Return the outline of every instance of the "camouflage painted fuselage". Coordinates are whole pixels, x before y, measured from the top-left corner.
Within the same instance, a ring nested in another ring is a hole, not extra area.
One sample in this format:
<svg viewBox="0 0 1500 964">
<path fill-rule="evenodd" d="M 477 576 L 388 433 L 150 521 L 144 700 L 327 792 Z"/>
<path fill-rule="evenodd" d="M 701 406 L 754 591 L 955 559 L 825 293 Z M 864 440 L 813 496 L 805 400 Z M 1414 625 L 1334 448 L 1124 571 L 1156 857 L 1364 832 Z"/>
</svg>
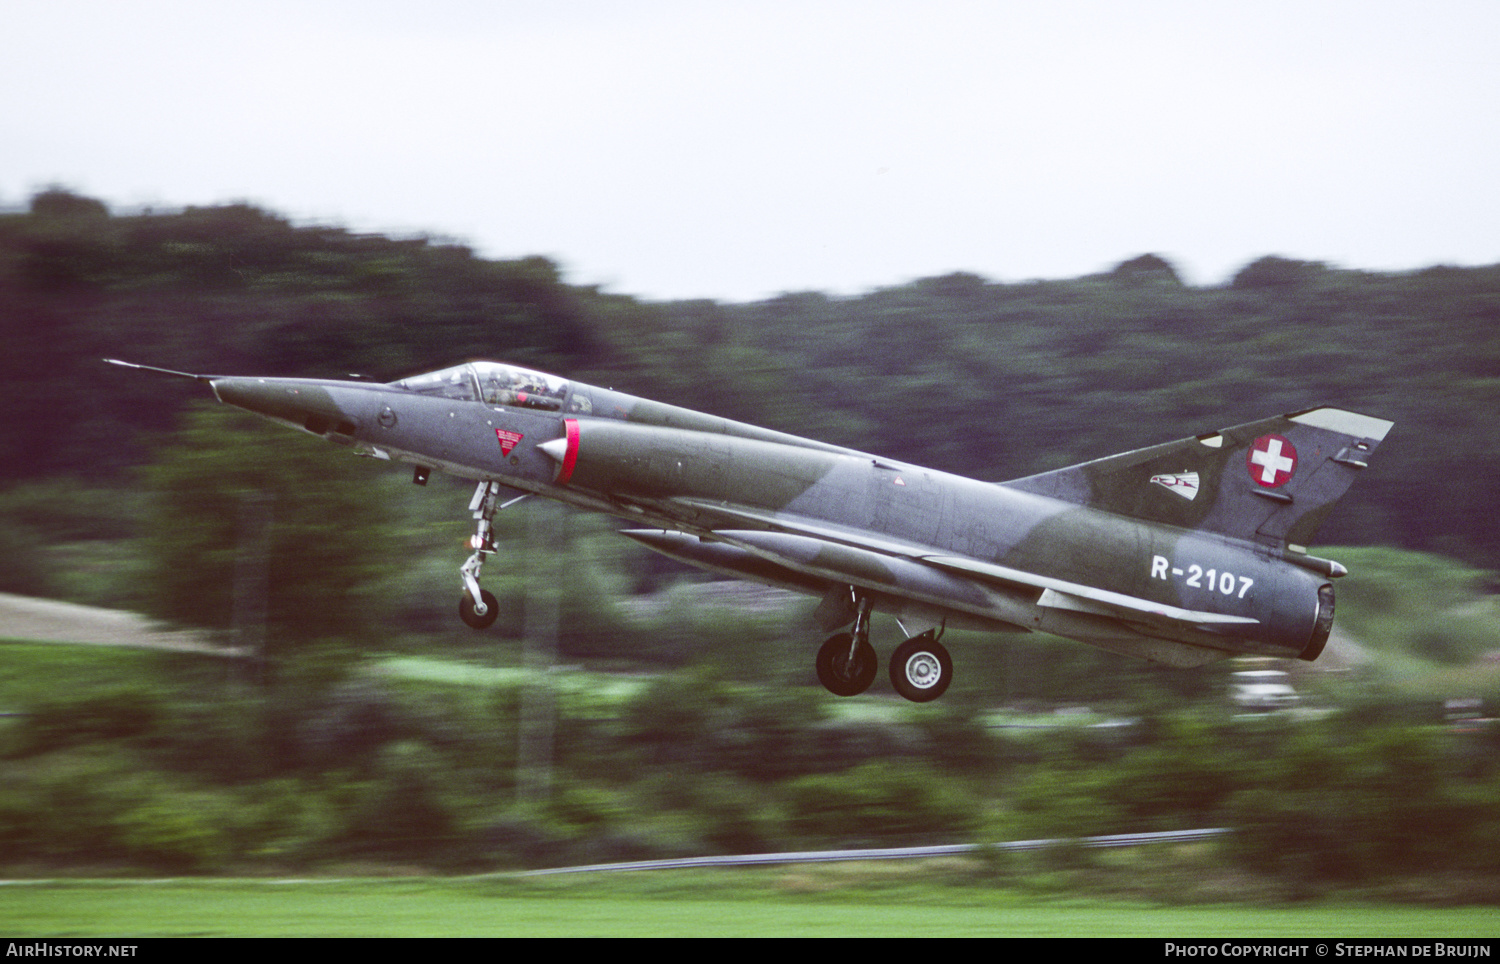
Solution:
<svg viewBox="0 0 1500 964">
<path fill-rule="evenodd" d="M 1316 659 L 1331 628 L 1335 564 L 1306 555 L 1312 533 L 1390 428 L 1389 422 L 1325 407 L 1287 415 L 1002 484 L 982 482 L 495 363 L 475 363 L 388 385 L 291 379 L 208 378 L 220 400 L 354 447 L 357 452 L 500 484 L 642 523 L 625 534 L 656 550 L 705 568 L 822 596 L 819 618 L 830 629 L 854 620 L 856 597 L 919 625 L 960 624 L 1002 631 L 1040 630 L 1175 665 L 1192 665 L 1239 652 Z"/>
</svg>

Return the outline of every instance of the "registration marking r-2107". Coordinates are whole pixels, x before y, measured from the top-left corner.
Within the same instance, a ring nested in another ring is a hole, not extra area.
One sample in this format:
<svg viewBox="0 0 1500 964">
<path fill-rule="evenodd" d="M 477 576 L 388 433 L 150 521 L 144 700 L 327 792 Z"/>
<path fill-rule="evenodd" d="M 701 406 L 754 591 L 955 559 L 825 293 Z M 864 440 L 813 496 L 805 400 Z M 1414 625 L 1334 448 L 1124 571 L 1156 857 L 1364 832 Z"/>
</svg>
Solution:
<svg viewBox="0 0 1500 964">
<path fill-rule="evenodd" d="M 1196 564 L 1191 564 L 1187 568 L 1173 567 L 1167 557 L 1160 555 L 1153 555 L 1150 577 L 1166 580 L 1176 577 L 1190 588 L 1205 588 L 1227 596 L 1243 599 L 1254 583 L 1253 579 L 1214 569 L 1206 569 Z"/>
</svg>

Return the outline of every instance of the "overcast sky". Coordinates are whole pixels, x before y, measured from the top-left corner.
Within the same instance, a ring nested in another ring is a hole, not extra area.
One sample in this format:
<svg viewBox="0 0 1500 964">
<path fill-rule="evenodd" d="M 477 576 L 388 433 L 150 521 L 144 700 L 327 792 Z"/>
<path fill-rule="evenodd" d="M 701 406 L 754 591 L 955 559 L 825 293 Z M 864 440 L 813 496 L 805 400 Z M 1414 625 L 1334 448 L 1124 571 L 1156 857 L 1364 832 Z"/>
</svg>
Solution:
<svg viewBox="0 0 1500 964">
<path fill-rule="evenodd" d="M 1147 251 L 1167 256 L 1193 284 L 1220 284 L 1251 259 L 1272 253 L 1376 270 L 1500 262 L 1500 3 L 1495 0 L 1256 0 L 1047 0 L 1043 2 L 820 2 L 369 0 L 7 0 L 0 40 L 0 203 L 14 208 L 44 185 L 59 184 L 106 201 L 117 211 L 247 200 L 298 220 L 459 239 L 487 257 L 552 256 L 572 281 L 650 298 L 754 299 L 793 289 L 850 293 L 960 269 L 1003 281 L 1090 274 Z"/>
</svg>

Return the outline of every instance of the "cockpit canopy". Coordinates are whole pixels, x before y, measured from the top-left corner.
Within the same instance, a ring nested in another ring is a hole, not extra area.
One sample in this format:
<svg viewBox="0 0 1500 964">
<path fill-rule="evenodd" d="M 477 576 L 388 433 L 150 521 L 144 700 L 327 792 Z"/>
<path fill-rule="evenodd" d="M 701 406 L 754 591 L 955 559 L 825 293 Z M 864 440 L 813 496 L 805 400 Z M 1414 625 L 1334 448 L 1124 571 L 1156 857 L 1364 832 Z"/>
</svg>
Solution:
<svg viewBox="0 0 1500 964">
<path fill-rule="evenodd" d="M 486 361 L 476 361 L 429 373 L 414 376 L 392 383 L 396 387 L 417 393 L 467 401 L 482 401 L 487 404 L 551 410 L 562 409 L 569 387 L 568 381 L 548 374 L 501 363 Z"/>
</svg>

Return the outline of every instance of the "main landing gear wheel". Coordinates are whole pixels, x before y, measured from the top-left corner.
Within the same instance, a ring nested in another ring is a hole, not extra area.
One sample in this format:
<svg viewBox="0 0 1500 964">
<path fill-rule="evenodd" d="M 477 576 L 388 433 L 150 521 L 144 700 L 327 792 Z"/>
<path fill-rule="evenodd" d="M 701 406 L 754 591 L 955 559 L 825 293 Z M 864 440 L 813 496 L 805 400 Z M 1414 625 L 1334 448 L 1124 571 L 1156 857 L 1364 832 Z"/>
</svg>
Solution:
<svg viewBox="0 0 1500 964">
<path fill-rule="evenodd" d="M 826 689 L 838 696 L 855 696 L 865 691 L 873 681 L 878 669 L 878 658 L 873 648 L 866 639 L 856 643 L 851 633 L 840 633 L 831 637 L 821 646 L 816 659 L 816 667 L 819 680 Z"/>
<path fill-rule="evenodd" d="M 480 594 L 484 608 L 484 612 L 479 612 L 472 597 L 468 593 L 464 593 L 461 597 L 459 605 L 459 614 L 464 623 L 475 629 L 484 629 L 496 622 L 499 612 L 497 599 L 490 591 L 481 589 Z"/>
<path fill-rule="evenodd" d="M 930 631 L 908 639 L 898 646 L 891 658 L 889 667 L 891 682 L 898 693 L 908 700 L 921 703 L 936 699 L 944 693 L 952 681 L 953 671 L 951 658 L 945 647 L 936 641 L 935 635 Z"/>
</svg>

